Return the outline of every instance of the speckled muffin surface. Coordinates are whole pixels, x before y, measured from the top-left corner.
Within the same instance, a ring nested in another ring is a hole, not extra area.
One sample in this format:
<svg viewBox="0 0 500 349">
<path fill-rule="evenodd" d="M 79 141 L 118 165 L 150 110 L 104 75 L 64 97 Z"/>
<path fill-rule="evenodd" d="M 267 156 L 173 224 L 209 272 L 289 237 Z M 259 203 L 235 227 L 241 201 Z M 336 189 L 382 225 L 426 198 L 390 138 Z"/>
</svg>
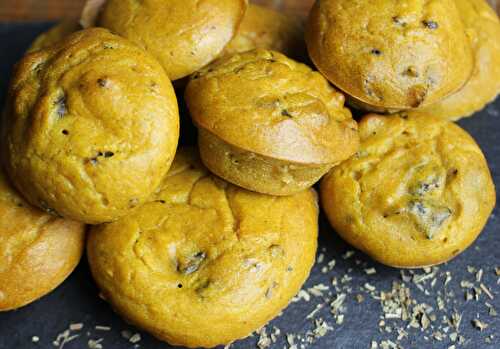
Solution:
<svg viewBox="0 0 500 349">
<path fill-rule="evenodd" d="M 139 2 L 134 0 L 108 0 L 104 6 L 99 18 L 98 25 L 109 29 L 118 34 L 127 38 L 149 52 L 161 63 L 171 80 L 176 80 L 189 75 L 209 63 L 218 56 L 234 36 L 243 18 L 247 5 L 247 0 L 169 0 L 148 0 Z"/>
<path fill-rule="evenodd" d="M 322 180 L 321 187 L 322 204 L 333 227 L 345 240 L 383 264 L 399 267 L 420 267 L 442 263 L 454 257 L 468 247 L 480 233 L 487 221 L 496 201 L 494 185 L 484 155 L 471 137 L 457 125 L 431 116 L 400 114 L 388 117 L 368 114 L 359 124 L 361 147 L 357 154 L 334 169 Z"/>
<path fill-rule="evenodd" d="M 250 4 L 236 35 L 225 48 L 222 55 L 230 55 L 247 51 L 259 48 L 273 50 L 280 52 L 290 57 L 301 58 L 306 51 L 304 39 L 304 29 L 302 24 L 298 18 L 285 15 L 272 9 L 257 5 Z"/>
<path fill-rule="evenodd" d="M 277 315 L 300 289 L 307 277 L 313 264 L 317 245 L 318 211 L 316 195 L 311 189 L 296 195 L 281 198 L 253 193 L 227 183 L 208 173 L 193 150 L 184 149 L 179 151 L 169 173 L 154 200 L 120 221 L 92 228 L 87 249 L 91 270 L 104 296 L 126 320 L 171 344 L 192 347 L 211 347 L 245 337 Z"/>
<path fill-rule="evenodd" d="M 19 308 L 32 302 L 45 295 L 60 285 L 79 263 L 84 247 L 85 228 L 83 224 L 72 221 L 57 218 L 32 207 L 13 190 L 2 172 L 0 170 L 0 312 Z"/>
<path fill-rule="evenodd" d="M 48 48 L 60 42 L 71 34 L 83 28 L 74 20 L 67 20 L 59 23 L 55 25 L 45 32 L 39 35 L 33 42 L 30 46 L 27 52 L 29 53 L 43 49 Z"/>
<path fill-rule="evenodd" d="M 275 51 L 257 49 L 218 60 L 194 75 L 186 88 L 186 100 L 191 116 L 200 130 L 200 143 L 209 141 L 201 137 L 211 137 L 212 149 L 200 146 L 203 161 L 213 172 L 227 180 L 251 190 L 276 195 L 284 195 L 301 190 L 309 186 L 335 164 L 347 158 L 357 150 L 358 144 L 357 126 L 348 109 L 344 107 L 344 96 L 336 91 L 321 75 Z M 293 168 L 321 168 L 319 172 L 309 178 L 289 178 L 287 165 Z M 269 166 L 269 186 L 256 176 L 248 176 L 254 165 L 260 167 Z M 241 165 L 239 169 L 228 167 L 232 164 Z"/>
<path fill-rule="evenodd" d="M 485 0 L 456 0 L 455 2 L 465 25 L 467 35 L 471 43 L 475 62 L 472 76 L 463 88 L 444 100 L 421 110 L 422 113 L 428 113 L 446 119 L 454 120 L 471 115 L 475 112 L 480 110 L 488 103 L 495 99 L 500 91 L 500 22 L 497 14 Z"/>
<path fill-rule="evenodd" d="M 27 55 L 17 65 L 9 91 L 9 98 L 4 119 L 4 150 L 8 173 L 16 187 L 30 203 L 48 212 L 90 224 L 112 221 L 125 214 L 132 208 L 144 202 L 155 190 L 168 170 L 175 153 L 179 134 L 179 120 L 177 102 L 171 83 L 158 62 L 145 52 L 123 38 L 110 34 L 107 30 L 95 28 L 75 33 L 59 45 Z"/>
<path fill-rule="evenodd" d="M 318 0 L 311 11 L 306 31 L 306 41 L 311 59 L 322 73 L 335 85 L 356 99 L 375 108 L 396 109 L 406 109 L 429 105 L 439 101 L 461 88 L 471 75 L 473 64 L 472 52 L 458 11 L 453 0 L 428 1 L 398 0 Z"/>
</svg>

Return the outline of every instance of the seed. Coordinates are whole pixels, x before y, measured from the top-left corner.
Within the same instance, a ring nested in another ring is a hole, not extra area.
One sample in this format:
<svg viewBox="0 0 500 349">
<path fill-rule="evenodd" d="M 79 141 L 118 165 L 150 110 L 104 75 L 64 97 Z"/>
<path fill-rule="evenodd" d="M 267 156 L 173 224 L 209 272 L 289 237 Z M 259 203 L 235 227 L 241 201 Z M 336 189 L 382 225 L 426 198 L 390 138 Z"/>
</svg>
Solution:
<svg viewBox="0 0 500 349">
<path fill-rule="evenodd" d="M 191 274 L 195 272 L 199 269 L 200 266 L 206 258 L 206 256 L 205 252 L 199 252 L 194 255 L 190 257 L 185 265 L 179 265 L 178 267 L 178 271 L 183 274 L 187 275 Z"/>
<path fill-rule="evenodd" d="M 98 85 L 101 87 L 107 87 L 108 83 L 108 80 L 103 78 L 99 78 L 97 81 Z"/>
<path fill-rule="evenodd" d="M 437 22 L 430 20 L 425 20 L 422 22 L 424 26 L 432 30 L 438 29 L 439 26 Z"/>
<path fill-rule="evenodd" d="M 66 100 L 65 96 L 60 96 L 54 103 L 54 104 L 56 107 L 56 111 L 59 117 L 62 117 L 67 113 Z"/>
<path fill-rule="evenodd" d="M 405 23 L 404 20 L 399 16 L 395 16 L 393 17 L 392 18 L 392 19 L 394 23 L 403 27 L 407 26 L 406 25 L 406 21 Z"/>
</svg>

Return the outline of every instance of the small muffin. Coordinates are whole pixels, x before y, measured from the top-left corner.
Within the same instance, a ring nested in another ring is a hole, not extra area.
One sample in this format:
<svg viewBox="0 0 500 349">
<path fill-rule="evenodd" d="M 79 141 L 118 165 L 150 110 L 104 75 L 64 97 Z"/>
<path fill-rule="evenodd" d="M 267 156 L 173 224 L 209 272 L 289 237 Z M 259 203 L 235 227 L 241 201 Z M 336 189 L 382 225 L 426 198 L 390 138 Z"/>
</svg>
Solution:
<svg viewBox="0 0 500 349">
<path fill-rule="evenodd" d="M 174 157 L 179 135 L 179 118 L 176 97 L 171 84 L 159 63 L 151 56 L 125 39 L 113 35 L 104 29 L 95 28 L 75 33 L 58 45 L 29 54 L 17 65 L 10 88 L 6 115 L 4 119 L 4 149 L 8 173 L 16 187 L 30 203 L 56 215 L 91 224 L 112 221 L 124 215 L 132 208 L 145 202 L 158 186 L 167 172 Z"/>
<path fill-rule="evenodd" d="M 194 75 L 186 88 L 186 101 L 192 117 L 199 130 L 199 146 L 203 162 L 211 171 L 228 181 L 250 190 L 273 195 L 290 195 L 310 187 L 336 164 L 352 155 L 357 150 L 359 142 L 356 123 L 352 118 L 350 111 L 344 107 L 344 96 L 336 91 L 320 74 L 274 51 L 260 49 L 222 58 Z"/>
<path fill-rule="evenodd" d="M 424 113 L 451 120 L 457 120 L 471 115 L 475 112 L 480 110 L 488 103 L 495 99 L 500 91 L 500 22 L 496 13 L 485 0 L 457 0 L 455 1 L 466 27 L 466 31 L 472 46 L 475 59 L 475 65 L 471 78 L 461 90 L 442 101 L 418 111 Z"/>
<path fill-rule="evenodd" d="M 60 23 L 54 26 L 48 30 L 37 37 L 28 49 L 27 53 L 29 53 L 43 49 L 45 49 L 59 43 L 71 34 L 81 29 L 81 27 L 77 21 L 68 20 Z"/>
<path fill-rule="evenodd" d="M 303 57 L 306 50 L 303 35 L 303 27 L 298 18 L 290 17 L 271 9 L 257 5 L 250 4 L 236 36 L 225 48 L 222 55 L 230 55 L 247 51 L 258 48 L 274 50 L 282 53 L 290 57 L 299 58 Z"/>
<path fill-rule="evenodd" d="M 206 65 L 216 58 L 235 35 L 245 13 L 247 5 L 247 0 L 207 0 L 203 1 L 195 0 L 151 0 L 147 1 L 125 0 L 107 0 L 103 7 L 97 25 L 107 28 L 116 33 L 127 38 L 152 54 L 161 63 L 171 80 L 176 80 L 189 75 Z"/>
<path fill-rule="evenodd" d="M 8 184 L 4 174 L 0 172 L 0 311 L 13 310 L 28 304 L 47 294 L 61 284 L 79 263 L 84 247 L 85 228 L 83 224 L 54 217 L 30 206 Z"/>
<path fill-rule="evenodd" d="M 323 206 L 334 229 L 348 242 L 383 264 L 396 267 L 423 267 L 446 262 L 466 249 L 479 235 L 495 205 L 496 197 L 494 185 L 484 156 L 475 142 L 463 129 L 453 123 L 431 116 L 398 114 L 390 117 L 370 115 L 363 118 L 359 125 L 361 144 L 360 151 L 350 159 L 332 170 L 321 182 L 321 197 Z"/>
<path fill-rule="evenodd" d="M 470 76 L 473 68 L 472 52 L 460 16 L 453 0 L 427 1 L 393 0 L 318 0 L 311 11 L 306 31 L 306 41 L 311 59 L 322 73 L 334 84 L 357 100 L 359 105 L 367 105 L 372 109 L 409 109 L 436 103 L 461 88 Z"/>
<path fill-rule="evenodd" d="M 314 261 L 317 246 L 318 214 L 317 199 L 313 190 L 306 190 L 296 195 L 278 198 L 250 192 L 227 183 L 210 174 L 201 164 L 195 151 L 185 149 L 179 151 L 172 167 L 155 199 L 119 221 L 92 228 L 88 241 L 87 252 L 92 273 L 106 300 L 129 322 L 172 344 L 190 347 L 212 347 L 246 337 L 278 315 L 300 289 L 307 278 Z"/>
</svg>

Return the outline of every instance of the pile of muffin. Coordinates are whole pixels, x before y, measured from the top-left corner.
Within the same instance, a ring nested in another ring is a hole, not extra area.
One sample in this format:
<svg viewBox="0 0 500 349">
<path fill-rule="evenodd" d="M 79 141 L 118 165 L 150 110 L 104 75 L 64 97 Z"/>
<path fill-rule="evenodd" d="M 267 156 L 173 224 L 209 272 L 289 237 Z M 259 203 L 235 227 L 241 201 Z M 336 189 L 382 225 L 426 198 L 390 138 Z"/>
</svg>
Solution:
<svg viewBox="0 0 500 349">
<path fill-rule="evenodd" d="M 313 187 L 320 179 L 321 204 L 333 228 L 343 239 L 385 265 L 411 269 L 443 263 L 466 249 L 478 237 L 495 205 L 495 190 L 485 157 L 473 139 L 452 121 L 472 114 L 494 99 L 500 90 L 500 22 L 485 0 L 396 1 L 346 0 L 318 0 L 310 14 L 304 33 L 300 21 L 241 0 L 148 0 L 90 0 L 80 23 L 62 23 L 39 37 L 15 68 L 2 120 L 2 160 L 6 175 L 0 178 L 0 310 L 18 309 L 57 287 L 78 264 L 85 245 L 92 274 L 104 297 L 127 321 L 176 346 L 211 347 L 244 338 L 279 314 L 305 282 L 316 257 L 319 203 Z M 198 148 L 178 148 L 179 133 L 189 122 L 179 117 L 178 99 L 185 102 L 198 132 Z M 354 108 L 374 112 L 355 121 L 345 102 Z M 306 48 L 319 73 L 307 65 Z"/>
</svg>

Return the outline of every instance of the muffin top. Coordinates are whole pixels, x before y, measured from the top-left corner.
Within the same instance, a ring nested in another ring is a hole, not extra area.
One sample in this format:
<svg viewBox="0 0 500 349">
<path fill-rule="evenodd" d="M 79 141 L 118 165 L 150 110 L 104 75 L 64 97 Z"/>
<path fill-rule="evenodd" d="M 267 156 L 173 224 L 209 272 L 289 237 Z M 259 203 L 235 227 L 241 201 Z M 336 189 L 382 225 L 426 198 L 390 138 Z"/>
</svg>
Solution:
<svg viewBox="0 0 500 349">
<path fill-rule="evenodd" d="M 102 10 L 97 25 L 107 28 L 116 33 L 125 37 L 149 52 L 161 63 L 171 80 L 176 80 L 191 74 L 215 59 L 234 36 L 247 8 L 247 0 L 150 0 L 141 1 L 131 0 L 107 0 Z"/>
<path fill-rule="evenodd" d="M 68 36 L 76 31 L 82 29 L 78 22 L 73 20 L 67 20 L 59 23 L 55 25 L 45 32 L 39 35 L 32 43 L 27 51 L 29 53 L 50 47 L 60 42 Z"/>
<path fill-rule="evenodd" d="M 110 33 L 104 29 L 93 28 L 75 33 L 58 45 L 27 55 L 17 64 L 10 87 L 6 116 L 4 120 L 4 148 L 8 172 L 16 187 L 30 203 L 49 212 L 90 224 L 111 221 L 127 213 L 129 209 L 144 202 L 160 183 L 174 157 L 179 131 L 178 107 L 172 86 L 162 68 L 154 58 L 128 41 Z"/>
<path fill-rule="evenodd" d="M 456 5 L 465 24 L 466 32 L 471 44 L 475 60 L 474 69 L 471 77 L 464 87 L 457 92 L 442 101 L 422 109 L 421 112 L 447 119 L 456 120 L 462 117 L 469 116 L 482 108 L 496 97 L 500 91 L 500 22 L 496 13 L 485 0 L 455 0 Z"/>
<path fill-rule="evenodd" d="M 285 15 L 272 9 L 257 5 L 250 4 L 236 35 L 225 48 L 222 55 L 230 55 L 247 51 L 259 48 L 274 50 L 282 53 L 290 57 L 301 58 L 305 51 L 304 32 L 302 24 L 298 18 Z"/>
<path fill-rule="evenodd" d="M 227 143 L 258 154 L 283 160 L 313 164 L 336 163 L 352 155 L 357 149 L 358 143 L 357 126 L 348 109 L 344 107 L 344 96 L 336 91 L 322 76 L 305 65 L 298 63 L 275 51 L 259 49 L 222 58 L 192 76 L 186 90 L 186 101 L 193 120 L 200 127 L 214 134 Z"/>
<path fill-rule="evenodd" d="M 129 321 L 171 344 L 192 347 L 211 347 L 247 336 L 278 314 L 298 291 L 307 277 L 314 261 L 317 243 L 318 211 L 316 196 L 311 189 L 296 195 L 280 198 L 254 193 L 229 184 L 210 174 L 202 165 L 194 150 L 181 149 L 154 200 L 119 221 L 93 228 L 89 237 L 87 251 L 92 272 L 106 299 Z"/>
<path fill-rule="evenodd" d="M 84 225 L 76 222 L 55 217 L 30 206 L 20 195 L 11 188 L 1 169 L 0 171 L 0 311 L 12 310 L 28 304 L 49 292 L 59 285 L 77 265 L 83 252 L 85 234 Z"/>
<path fill-rule="evenodd" d="M 440 263 L 450 259 L 470 245 L 481 231 L 495 204 L 495 188 L 484 156 L 475 142 L 465 131 L 455 124 L 427 115 L 398 114 L 393 116 L 368 115 L 361 120 L 359 127 L 361 146 L 357 154 L 332 170 L 323 180 L 321 185 L 322 203 L 333 226 L 343 238 L 384 264 L 401 267 L 418 267 Z"/>
<path fill-rule="evenodd" d="M 335 85 L 352 96 L 370 105 L 392 109 L 406 109 L 433 104 L 461 88 L 470 76 L 473 65 L 472 54 L 460 16 L 453 0 L 427 1 L 403 0 L 318 0 L 311 12 L 306 32 L 306 41 L 311 58 L 320 71 Z"/>
</svg>

